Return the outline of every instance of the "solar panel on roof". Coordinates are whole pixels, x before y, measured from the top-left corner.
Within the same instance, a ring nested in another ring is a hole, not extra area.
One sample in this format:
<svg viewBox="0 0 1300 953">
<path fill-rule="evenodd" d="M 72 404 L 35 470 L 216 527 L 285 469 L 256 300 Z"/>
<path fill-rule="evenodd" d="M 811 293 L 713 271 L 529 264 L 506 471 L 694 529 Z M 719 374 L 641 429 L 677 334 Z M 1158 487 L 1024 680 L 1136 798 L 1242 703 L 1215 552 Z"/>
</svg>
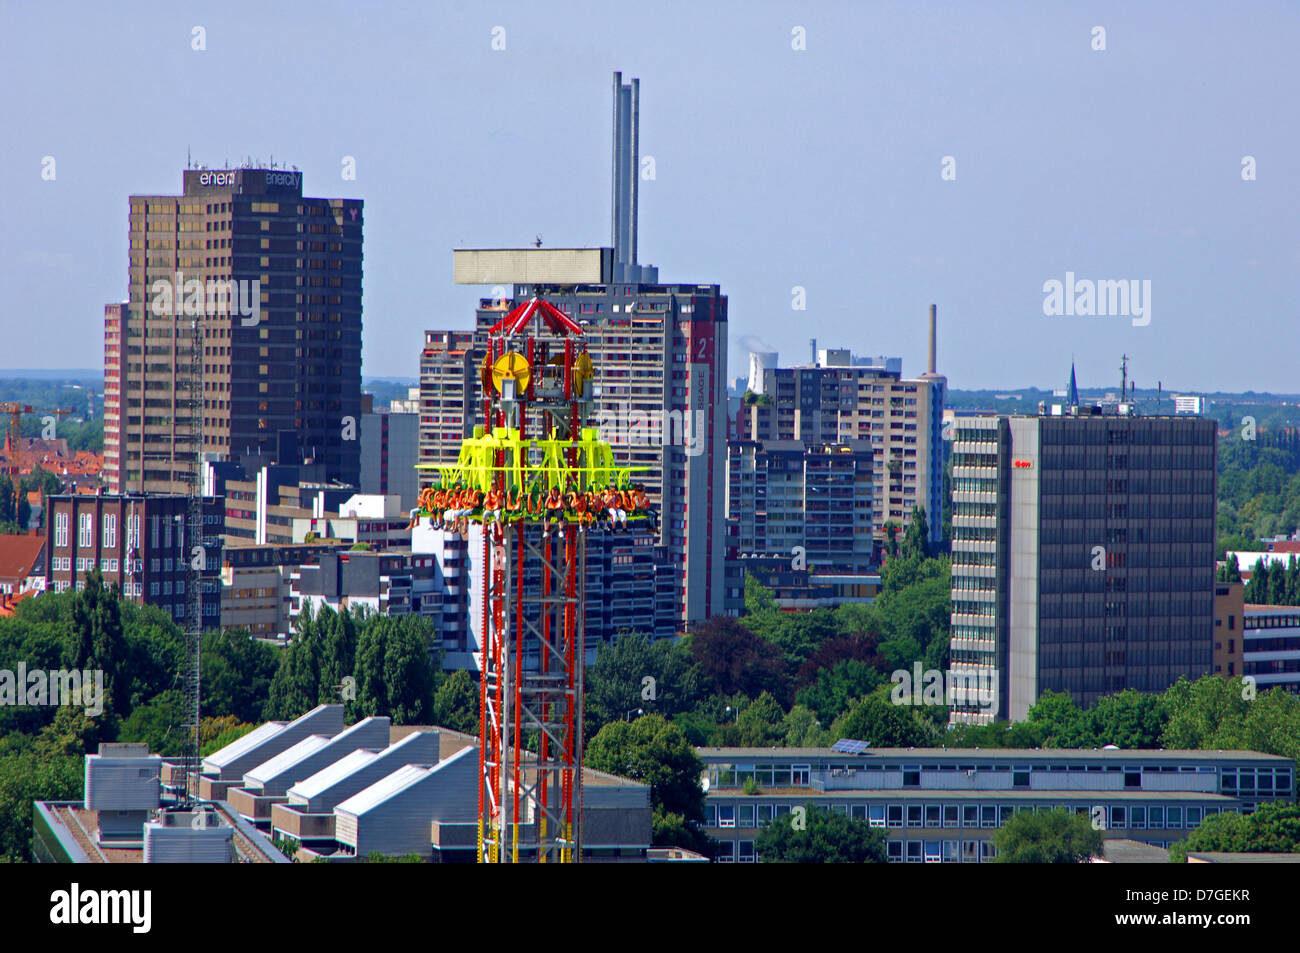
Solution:
<svg viewBox="0 0 1300 953">
<path fill-rule="evenodd" d="M 868 743 L 863 741 L 852 739 L 841 739 L 832 744 L 832 750 L 843 753 L 860 754 L 866 752 L 870 747 Z"/>
</svg>

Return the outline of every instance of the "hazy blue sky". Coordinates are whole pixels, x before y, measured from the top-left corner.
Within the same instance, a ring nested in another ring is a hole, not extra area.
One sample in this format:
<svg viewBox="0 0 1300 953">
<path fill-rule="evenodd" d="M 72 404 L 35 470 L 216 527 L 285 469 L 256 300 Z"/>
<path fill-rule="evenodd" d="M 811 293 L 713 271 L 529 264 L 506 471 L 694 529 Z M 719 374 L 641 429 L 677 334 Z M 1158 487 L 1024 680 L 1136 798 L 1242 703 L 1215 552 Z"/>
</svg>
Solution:
<svg viewBox="0 0 1300 953">
<path fill-rule="evenodd" d="M 299 166 L 307 194 L 366 200 L 363 375 L 416 376 L 424 328 L 470 327 L 478 289 L 451 284 L 451 248 L 476 246 L 609 244 L 611 71 L 641 78 L 641 154 L 655 157 L 656 179 L 640 184 L 640 261 L 660 265 L 662 280 L 719 283 L 731 301 L 731 377 L 744 373 L 745 342 L 764 341 L 788 364 L 807 359 L 809 338 L 864 354 L 901 355 L 907 374 L 924 371 L 927 305 L 939 304 L 939 365 L 954 387 L 1063 386 L 1073 353 L 1084 387 L 1115 381 L 1122 352 L 1139 387 L 1300 392 L 1300 129 L 1296 119 L 1300 4 L 1278 3 L 620 3 L 33 3 L 0 0 L 0 172 L 7 187 L 0 236 L 0 367 L 102 367 L 102 305 L 126 297 L 128 194 L 179 192 L 186 153 L 212 168 L 253 156 Z M 1043 284 L 1070 271 L 1079 278 L 1151 280 L 1150 324 L 1134 327 L 1129 317 L 1045 316 Z M 791 310 L 792 287 L 806 287 L 807 311 Z M 356 181 L 341 180 L 342 156 L 356 157 Z M 42 181 L 42 157 L 55 156 L 57 179 Z M 1255 157 L 1257 180 L 1242 181 L 1242 157 Z M 206 51 L 192 50 L 192 27 L 205 28 Z M 941 179 L 944 156 L 955 158 L 956 180 Z M 793 27 L 805 28 L 806 50 L 792 50 Z M 491 49 L 495 26 L 505 27 L 505 51 Z M 1094 51 L 1093 27 L 1105 27 L 1105 51 Z"/>
</svg>

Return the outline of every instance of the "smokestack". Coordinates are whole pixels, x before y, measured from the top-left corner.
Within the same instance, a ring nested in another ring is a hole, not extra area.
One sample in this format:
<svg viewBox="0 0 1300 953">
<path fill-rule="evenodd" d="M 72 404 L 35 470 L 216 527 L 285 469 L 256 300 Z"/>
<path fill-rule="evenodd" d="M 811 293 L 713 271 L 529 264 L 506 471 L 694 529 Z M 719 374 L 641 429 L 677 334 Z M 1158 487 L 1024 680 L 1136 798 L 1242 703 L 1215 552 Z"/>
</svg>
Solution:
<svg viewBox="0 0 1300 953">
<path fill-rule="evenodd" d="M 817 342 L 815 338 L 810 338 L 810 364 L 817 365 Z"/>
<path fill-rule="evenodd" d="M 932 374 L 936 374 L 936 340 L 937 306 L 931 303 L 929 315 L 929 335 L 928 358 L 927 373 Z"/>
<path fill-rule="evenodd" d="M 615 280 L 626 280 L 625 274 L 637 261 L 637 222 L 639 166 L 639 79 L 633 79 L 630 85 L 623 85 L 621 72 L 615 71 L 613 83 L 614 102 L 613 121 L 612 215 L 612 243 L 614 250 Z"/>
</svg>

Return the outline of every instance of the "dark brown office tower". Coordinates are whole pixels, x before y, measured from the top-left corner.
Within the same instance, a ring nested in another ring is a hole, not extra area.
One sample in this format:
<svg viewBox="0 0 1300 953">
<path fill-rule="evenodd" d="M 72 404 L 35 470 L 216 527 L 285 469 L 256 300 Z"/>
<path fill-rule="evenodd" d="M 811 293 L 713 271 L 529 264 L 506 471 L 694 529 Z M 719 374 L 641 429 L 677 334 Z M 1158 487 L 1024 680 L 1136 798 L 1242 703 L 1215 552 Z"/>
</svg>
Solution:
<svg viewBox="0 0 1300 953">
<path fill-rule="evenodd" d="M 359 481 L 362 254 L 362 201 L 303 197 L 301 172 L 278 169 L 242 168 L 230 170 L 185 169 L 181 196 L 133 195 L 130 199 L 129 297 L 120 316 L 116 341 L 106 336 L 106 392 L 117 395 L 116 458 L 105 459 L 108 481 L 116 492 L 185 492 L 195 449 L 191 442 L 188 381 L 193 321 L 202 322 L 202 451 L 213 459 L 236 459 L 255 453 L 282 463 L 323 462 L 328 477 L 355 484 Z"/>
</svg>

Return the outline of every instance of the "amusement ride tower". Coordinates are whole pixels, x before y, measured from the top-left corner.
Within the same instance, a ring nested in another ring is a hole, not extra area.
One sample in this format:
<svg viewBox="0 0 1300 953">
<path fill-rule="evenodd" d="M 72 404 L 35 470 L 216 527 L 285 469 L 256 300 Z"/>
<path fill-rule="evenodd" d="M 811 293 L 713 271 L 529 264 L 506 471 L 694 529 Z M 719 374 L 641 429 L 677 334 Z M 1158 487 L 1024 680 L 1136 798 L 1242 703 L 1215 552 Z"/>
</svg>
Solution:
<svg viewBox="0 0 1300 953">
<path fill-rule="evenodd" d="M 626 531 L 628 521 L 652 518 L 643 489 L 632 483 L 629 468 L 615 467 L 611 446 L 600 439 L 596 428 L 582 425 L 593 409 L 594 368 L 579 325 L 554 305 L 536 296 L 512 309 L 491 329 L 482 371 L 482 421 L 462 444 L 456 465 L 442 466 L 439 484 L 422 491 L 416 518 L 431 518 L 436 529 L 465 536 L 475 563 L 479 600 L 480 744 L 478 855 L 479 862 L 576 862 L 581 858 L 585 540 L 588 533 Z"/>
</svg>

